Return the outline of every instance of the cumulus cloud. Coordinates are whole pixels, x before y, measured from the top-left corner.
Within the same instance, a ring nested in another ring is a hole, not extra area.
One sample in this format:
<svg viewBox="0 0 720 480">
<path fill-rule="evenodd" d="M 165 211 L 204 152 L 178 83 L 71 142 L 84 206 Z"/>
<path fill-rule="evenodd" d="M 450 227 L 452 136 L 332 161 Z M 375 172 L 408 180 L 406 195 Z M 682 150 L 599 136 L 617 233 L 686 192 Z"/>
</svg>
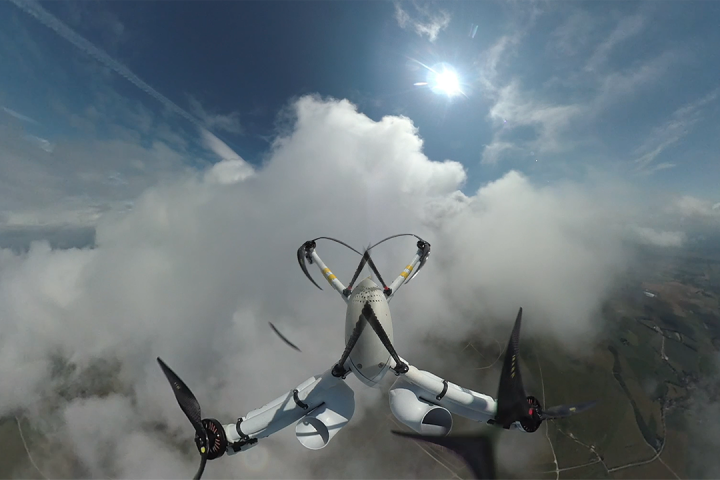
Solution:
<svg viewBox="0 0 720 480">
<path fill-rule="evenodd" d="M 294 104 L 294 128 L 274 142 L 267 162 L 253 174 L 219 185 L 211 175 L 186 174 L 144 190 L 129 213 L 100 217 L 93 249 L 52 250 L 46 243 L 35 243 L 27 253 L 0 252 L 0 383 L 4 386 L 0 414 L 26 409 L 29 417 L 81 461 L 87 476 L 178 478 L 193 472 L 192 432 L 154 358 L 160 355 L 196 392 L 205 414 L 229 423 L 335 364 L 343 349 L 345 303 L 327 288 L 321 293 L 301 276 L 294 255 L 301 242 L 320 235 L 337 236 L 358 248 L 397 232 L 414 232 L 431 241 L 434 251 L 423 273 L 393 299 L 396 347 L 403 356 L 421 368 L 431 352 L 422 341 L 428 336 L 458 341 L 480 325 L 509 327 L 519 306 L 525 307 L 528 335 L 550 335 L 570 343 L 601 328 L 596 314 L 614 279 L 626 269 L 628 254 L 622 214 L 593 189 L 571 183 L 541 188 L 520 173 L 512 171 L 468 196 L 459 192 L 467 177 L 459 162 L 428 160 L 416 128 L 408 118 L 386 117 L 376 122 L 357 112 L 350 102 L 303 97 Z M 290 428 L 259 445 L 252 456 L 209 463 L 208 476 L 265 478 L 335 476 L 346 467 L 302 449 Z M 374 261 L 389 278 L 398 273 L 414 253 L 414 242 L 399 240 L 377 248 Z M 344 283 L 352 276 L 358 257 L 334 244 L 320 244 L 317 251 Z M 374 421 L 365 415 L 380 397 L 358 389 L 356 421 Z M 271 321 L 304 350 L 301 355 L 281 344 L 266 324 Z M 366 477 L 386 475 L 383 463 L 366 463 L 359 474 Z M 451 379 L 452 371 L 435 371 Z M 326 453 L 341 444 L 333 440 Z"/>
</svg>

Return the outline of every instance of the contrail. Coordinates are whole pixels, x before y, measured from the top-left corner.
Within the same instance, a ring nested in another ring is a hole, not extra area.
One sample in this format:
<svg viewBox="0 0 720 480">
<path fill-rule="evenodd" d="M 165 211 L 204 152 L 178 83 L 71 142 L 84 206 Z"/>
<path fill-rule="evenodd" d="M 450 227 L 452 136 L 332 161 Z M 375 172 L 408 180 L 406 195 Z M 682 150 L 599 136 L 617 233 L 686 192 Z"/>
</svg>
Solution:
<svg viewBox="0 0 720 480">
<path fill-rule="evenodd" d="M 23 11 L 34 17 L 46 26 L 53 30 L 59 35 L 103 64 L 125 78 L 140 89 L 160 102 L 166 107 L 192 123 L 202 129 L 206 129 L 202 122 L 154 89 L 123 65 L 112 58 L 106 53 L 78 34 L 53 15 L 38 4 L 33 0 L 9 0 Z"/>
</svg>

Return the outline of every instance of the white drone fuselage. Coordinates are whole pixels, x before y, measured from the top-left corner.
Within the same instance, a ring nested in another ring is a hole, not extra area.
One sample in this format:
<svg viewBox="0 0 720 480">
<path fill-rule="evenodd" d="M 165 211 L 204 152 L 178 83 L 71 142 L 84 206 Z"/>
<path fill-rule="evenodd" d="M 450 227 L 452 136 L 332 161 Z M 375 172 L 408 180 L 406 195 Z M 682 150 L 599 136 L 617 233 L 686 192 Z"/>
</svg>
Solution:
<svg viewBox="0 0 720 480">
<path fill-rule="evenodd" d="M 339 430 L 351 420 L 355 410 L 354 393 L 342 377 L 335 376 L 331 367 L 323 373 L 309 378 L 294 389 L 240 418 L 237 422 L 223 426 L 229 445 L 227 451 L 230 455 L 250 448 L 257 444 L 257 439 L 264 438 L 296 422 L 295 435 L 302 445 L 313 450 L 324 448 Z M 447 381 L 429 372 L 417 369 L 399 356 L 400 361 L 408 365 L 408 372 L 398 374 L 392 370 L 398 377 L 390 390 L 390 405 L 393 415 L 401 422 L 418 433 L 436 435 L 447 435 L 451 430 L 453 413 L 478 422 L 486 423 L 496 415 L 497 403 L 491 396 L 476 392 Z M 421 261 L 421 251 L 417 253 L 412 261 L 389 287 L 389 296 L 369 277 L 361 281 L 347 297 L 345 287 L 327 267 L 314 250 L 309 255 L 332 287 L 340 294 L 347 305 L 345 324 L 345 345 L 347 345 L 361 317 L 363 308 L 368 302 L 391 343 L 393 339 L 393 328 L 389 302 Z M 371 387 L 377 386 L 388 372 L 396 367 L 396 362 L 373 328 L 366 324 L 342 367 L 353 374 L 364 384 Z M 524 431 L 519 422 L 515 422 L 509 428 Z"/>
<path fill-rule="evenodd" d="M 371 387 L 376 386 L 383 378 L 394 362 L 388 351 L 373 330 L 368 326 L 361 333 L 345 365 L 360 381 Z M 347 305 L 345 325 L 345 343 L 347 344 L 362 314 L 365 303 L 369 302 L 376 316 L 391 342 L 393 341 L 393 326 L 388 302 L 381 288 L 368 277 L 360 282 L 353 291 L 347 301 Z"/>
</svg>

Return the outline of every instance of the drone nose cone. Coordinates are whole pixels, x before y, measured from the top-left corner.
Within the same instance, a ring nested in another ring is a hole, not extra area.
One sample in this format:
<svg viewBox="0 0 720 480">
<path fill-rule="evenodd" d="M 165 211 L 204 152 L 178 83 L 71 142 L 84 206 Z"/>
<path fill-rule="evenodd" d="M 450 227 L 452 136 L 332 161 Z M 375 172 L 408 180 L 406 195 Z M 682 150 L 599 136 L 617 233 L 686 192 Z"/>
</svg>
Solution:
<svg viewBox="0 0 720 480">
<path fill-rule="evenodd" d="M 378 288 L 377 284 L 370 278 L 372 277 L 368 277 L 364 279 L 358 284 L 358 287 L 369 288 Z"/>
</svg>

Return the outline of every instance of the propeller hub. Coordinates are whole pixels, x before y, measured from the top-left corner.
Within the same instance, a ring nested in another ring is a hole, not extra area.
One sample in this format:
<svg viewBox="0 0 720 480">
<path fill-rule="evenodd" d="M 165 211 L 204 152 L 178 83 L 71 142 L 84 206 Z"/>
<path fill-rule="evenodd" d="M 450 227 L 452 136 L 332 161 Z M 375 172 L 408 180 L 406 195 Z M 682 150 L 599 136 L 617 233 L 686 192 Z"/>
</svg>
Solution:
<svg viewBox="0 0 720 480">
<path fill-rule="evenodd" d="M 523 429 L 527 432 L 533 432 L 537 430 L 543 421 L 542 412 L 542 407 L 539 401 L 534 396 L 527 396 L 527 405 L 528 403 L 527 415 L 520 419 L 520 423 Z"/>
<path fill-rule="evenodd" d="M 201 455 L 207 453 L 207 459 L 212 460 L 221 457 L 226 451 L 228 443 L 224 429 L 218 420 L 209 418 L 202 419 L 202 425 L 207 435 L 207 438 L 196 433 L 195 438 L 196 447 Z M 207 444 L 205 443 L 207 439 Z"/>
</svg>

